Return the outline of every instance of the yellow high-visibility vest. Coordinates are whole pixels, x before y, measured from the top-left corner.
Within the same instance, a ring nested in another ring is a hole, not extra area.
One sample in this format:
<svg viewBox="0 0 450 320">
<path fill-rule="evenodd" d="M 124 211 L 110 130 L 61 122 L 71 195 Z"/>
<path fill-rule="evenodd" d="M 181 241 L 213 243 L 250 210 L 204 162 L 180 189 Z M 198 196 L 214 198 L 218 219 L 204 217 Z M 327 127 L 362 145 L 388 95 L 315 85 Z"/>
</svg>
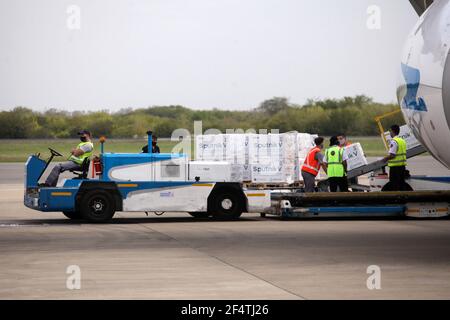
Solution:
<svg viewBox="0 0 450 320">
<path fill-rule="evenodd" d="M 343 162 L 343 155 L 344 149 L 339 147 L 340 146 L 335 146 L 328 149 L 327 149 L 326 153 L 327 161 L 327 175 L 329 178 L 338 177 L 343 177 L 345 176 L 345 172 Z"/>
<path fill-rule="evenodd" d="M 77 149 L 79 149 L 83 146 L 88 144 L 91 145 L 92 149 L 90 152 L 86 152 L 81 155 L 77 157 L 78 156 L 71 155 L 69 158 L 70 161 L 72 161 L 77 164 L 81 165 L 83 162 L 85 158 L 89 158 L 92 154 L 93 152 L 94 146 L 92 142 L 80 142 L 82 143 L 78 144 Z"/>
<path fill-rule="evenodd" d="M 396 137 L 392 139 L 397 143 L 398 148 L 397 149 L 396 157 L 388 161 L 388 166 L 391 167 L 395 167 L 406 166 L 407 164 L 407 145 L 405 140 L 399 137 Z"/>
</svg>

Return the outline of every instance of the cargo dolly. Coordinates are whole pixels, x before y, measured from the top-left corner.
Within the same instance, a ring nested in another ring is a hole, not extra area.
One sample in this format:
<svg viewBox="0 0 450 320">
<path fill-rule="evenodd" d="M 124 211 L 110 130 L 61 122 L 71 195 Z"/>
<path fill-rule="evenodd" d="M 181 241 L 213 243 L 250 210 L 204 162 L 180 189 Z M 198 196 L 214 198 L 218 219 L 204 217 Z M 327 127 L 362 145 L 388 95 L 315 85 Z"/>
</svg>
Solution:
<svg viewBox="0 0 450 320">
<path fill-rule="evenodd" d="M 337 217 L 402 217 L 425 218 L 440 218 L 449 216 L 450 191 L 413 191 L 409 192 L 365 192 L 343 193 L 310 193 L 288 192 L 271 193 L 272 206 L 261 215 L 264 217 L 268 214 L 282 217 L 283 218 L 311 218 L 322 217 L 326 218 Z"/>
</svg>

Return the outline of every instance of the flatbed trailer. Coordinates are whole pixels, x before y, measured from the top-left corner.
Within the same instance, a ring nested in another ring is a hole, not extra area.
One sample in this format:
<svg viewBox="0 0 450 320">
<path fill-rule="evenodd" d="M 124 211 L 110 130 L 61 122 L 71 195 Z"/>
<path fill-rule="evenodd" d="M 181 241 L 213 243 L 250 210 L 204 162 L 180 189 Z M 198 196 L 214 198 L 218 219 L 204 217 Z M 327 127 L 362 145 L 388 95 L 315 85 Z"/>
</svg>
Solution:
<svg viewBox="0 0 450 320">
<path fill-rule="evenodd" d="M 440 218 L 449 216 L 450 196 L 450 191 L 411 191 L 409 192 L 365 192 L 343 193 L 309 193 L 287 192 L 272 193 L 271 198 L 272 204 L 271 208 L 262 213 L 262 216 L 269 214 L 285 218 L 306 218 L 329 217 L 402 217 L 425 218 Z"/>
</svg>

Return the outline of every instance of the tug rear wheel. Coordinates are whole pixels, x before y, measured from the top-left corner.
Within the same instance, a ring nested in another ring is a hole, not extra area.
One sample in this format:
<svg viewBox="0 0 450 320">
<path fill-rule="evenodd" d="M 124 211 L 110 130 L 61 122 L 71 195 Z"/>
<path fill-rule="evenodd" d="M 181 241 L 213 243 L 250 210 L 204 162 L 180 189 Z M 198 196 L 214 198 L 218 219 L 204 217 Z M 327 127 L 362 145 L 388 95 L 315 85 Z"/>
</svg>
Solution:
<svg viewBox="0 0 450 320">
<path fill-rule="evenodd" d="M 231 189 L 225 189 L 223 190 L 218 190 L 212 194 L 208 208 L 208 212 L 216 219 L 221 219 L 225 220 L 236 219 L 240 217 L 245 209 L 245 205 L 243 197 L 235 190 Z"/>
</svg>

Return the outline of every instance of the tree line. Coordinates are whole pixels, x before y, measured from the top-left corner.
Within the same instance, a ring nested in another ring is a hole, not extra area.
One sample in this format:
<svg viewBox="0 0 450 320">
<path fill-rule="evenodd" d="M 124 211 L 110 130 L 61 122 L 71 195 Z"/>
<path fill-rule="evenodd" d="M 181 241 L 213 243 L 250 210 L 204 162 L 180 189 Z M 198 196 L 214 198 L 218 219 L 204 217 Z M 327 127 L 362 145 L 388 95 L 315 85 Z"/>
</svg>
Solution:
<svg viewBox="0 0 450 320">
<path fill-rule="evenodd" d="M 303 105 L 292 103 L 286 97 L 275 97 L 263 102 L 255 109 L 244 111 L 231 111 L 214 109 L 210 110 L 194 110 L 179 105 L 169 106 L 156 106 L 138 109 L 123 109 L 117 112 L 102 111 L 82 112 L 78 111 L 72 112 L 51 109 L 41 113 L 25 107 L 17 107 L 9 111 L 0 111 L 0 138 L 6 139 L 33 138 L 75 138 L 80 128 L 88 129 L 97 137 L 103 135 L 112 138 L 133 138 L 145 136 L 147 130 L 152 129 L 158 137 L 170 137 L 175 129 L 184 128 L 192 132 L 194 121 L 202 121 L 204 130 L 214 128 L 224 132 L 228 129 L 258 130 L 263 129 L 277 129 L 281 132 L 295 131 L 331 135 L 342 132 L 354 136 L 378 135 L 378 130 L 373 117 L 398 109 L 398 105 L 376 103 L 371 98 L 364 96 L 358 96 L 339 99 L 309 100 Z M 394 123 L 404 124 L 403 117 L 399 114 L 389 119 L 387 124 Z"/>
</svg>

